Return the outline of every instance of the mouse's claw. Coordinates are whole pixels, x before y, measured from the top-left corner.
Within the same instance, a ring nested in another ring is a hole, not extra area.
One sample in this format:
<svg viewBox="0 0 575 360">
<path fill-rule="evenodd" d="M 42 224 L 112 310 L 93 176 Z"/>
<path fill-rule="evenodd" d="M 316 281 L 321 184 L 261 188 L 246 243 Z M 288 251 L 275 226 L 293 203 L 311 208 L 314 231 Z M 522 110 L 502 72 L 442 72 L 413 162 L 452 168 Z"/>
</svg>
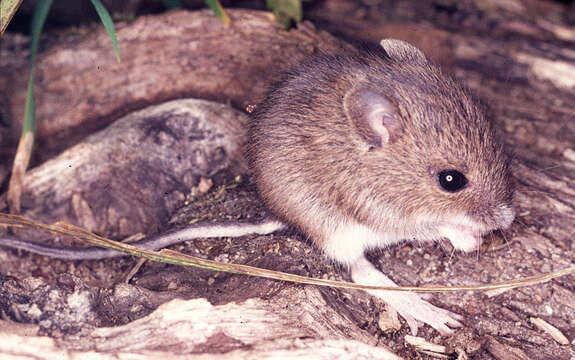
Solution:
<svg viewBox="0 0 575 360">
<path fill-rule="evenodd" d="M 404 314 L 400 315 L 405 319 L 411 331 L 412 336 L 416 336 L 418 332 L 418 330 L 420 323 L 413 317 L 409 315 L 402 315 Z"/>
<path fill-rule="evenodd" d="M 404 293 L 386 297 L 385 299 L 407 322 L 413 335 L 417 335 L 418 325 L 418 320 L 432 327 L 441 334 L 446 336 L 455 334 L 453 328 L 462 327 L 462 323 L 463 317 L 448 310 L 437 307 L 419 297 L 419 295 L 414 293 Z"/>
</svg>

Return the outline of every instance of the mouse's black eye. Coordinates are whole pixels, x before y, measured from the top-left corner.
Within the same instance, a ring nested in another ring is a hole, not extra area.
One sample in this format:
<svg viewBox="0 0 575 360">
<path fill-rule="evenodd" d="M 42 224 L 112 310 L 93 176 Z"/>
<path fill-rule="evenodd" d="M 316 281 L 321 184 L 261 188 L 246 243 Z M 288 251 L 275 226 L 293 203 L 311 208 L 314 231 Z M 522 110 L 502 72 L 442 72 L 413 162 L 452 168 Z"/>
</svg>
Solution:
<svg viewBox="0 0 575 360">
<path fill-rule="evenodd" d="M 438 181 L 442 189 L 449 192 L 456 192 L 464 188 L 467 183 L 467 179 L 462 173 L 457 170 L 453 169 L 449 169 L 447 170 L 443 170 L 438 173 Z"/>
</svg>

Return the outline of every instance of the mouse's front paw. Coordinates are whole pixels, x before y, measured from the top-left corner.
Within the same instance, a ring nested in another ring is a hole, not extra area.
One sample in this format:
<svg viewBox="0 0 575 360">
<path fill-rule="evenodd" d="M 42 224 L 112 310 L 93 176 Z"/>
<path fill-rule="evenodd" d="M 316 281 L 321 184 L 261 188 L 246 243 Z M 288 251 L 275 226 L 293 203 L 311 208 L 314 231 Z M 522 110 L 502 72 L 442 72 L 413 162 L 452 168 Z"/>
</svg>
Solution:
<svg viewBox="0 0 575 360">
<path fill-rule="evenodd" d="M 454 332 L 453 328 L 462 326 L 461 322 L 463 317 L 455 313 L 435 306 L 421 298 L 418 294 L 410 293 L 405 293 L 401 294 L 395 294 L 396 299 L 388 302 L 407 322 L 413 335 L 417 335 L 418 325 L 418 321 L 427 324 L 435 329 L 443 335 L 452 335 Z"/>
</svg>

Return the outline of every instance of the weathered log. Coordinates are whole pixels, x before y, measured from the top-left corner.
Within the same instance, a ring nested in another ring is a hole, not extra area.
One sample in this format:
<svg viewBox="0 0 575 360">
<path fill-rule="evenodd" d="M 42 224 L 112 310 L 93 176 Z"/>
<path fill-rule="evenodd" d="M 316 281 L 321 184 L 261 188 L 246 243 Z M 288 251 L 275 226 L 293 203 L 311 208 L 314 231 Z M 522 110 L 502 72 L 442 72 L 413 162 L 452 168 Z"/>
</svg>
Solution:
<svg viewBox="0 0 575 360">
<path fill-rule="evenodd" d="M 22 315 L 42 317 L 42 311 L 58 311 L 50 319 L 52 328 L 75 329 L 79 332 L 76 336 L 54 342 L 51 338 L 38 336 L 37 329 L 27 329 L 27 333 L 18 332 L 11 334 L 0 331 L 0 355 L 25 358 L 38 353 L 43 358 L 73 359 L 97 353 L 100 358 L 134 357 L 143 359 L 163 357 L 178 358 L 185 355 L 192 359 L 203 358 L 202 353 L 209 353 L 210 359 L 259 358 L 275 359 L 296 358 L 332 359 L 334 355 L 341 359 L 401 359 L 375 341 L 366 331 L 357 327 L 349 328 L 347 318 L 330 307 L 316 288 L 287 287 L 271 299 L 249 299 L 243 302 L 214 306 L 204 299 L 186 300 L 176 299 L 166 302 L 149 315 L 121 326 L 111 327 L 95 327 L 93 323 L 96 316 L 93 305 L 94 291 L 78 285 L 82 280 L 67 277 L 76 282 L 73 292 L 49 286 L 38 279 L 27 279 L 22 282 L 26 286 L 36 286 L 32 293 L 42 292 L 62 294 L 68 292 L 70 301 L 62 303 L 59 298 L 52 296 L 53 304 L 44 303 L 45 308 L 33 310 L 22 306 Z M 134 295 L 142 298 L 141 290 L 133 286 L 119 284 L 109 299 L 110 306 Z M 134 301 L 131 306 L 138 305 L 140 301 Z"/>
<path fill-rule="evenodd" d="M 22 197 L 23 215 L 48 223 L 63 221 L 73 223 L 95 232 L 116 238 L 126 237 L 140 232 L 149 234 L 155 232 L 183 202 L 193 187 L 198 185 L 202 177 L 209 178 L 223 169 L 235 168 L 240 174 L 245 167 L 242 154 L 246 134 L 247 116 L 225 105 L 194 99 L 188 100 L 178 100 L 147 108 L 118 120 L 107 128 L 93 135 L 54 158 L 28 172 L 24 180 Z"/>
</svg>

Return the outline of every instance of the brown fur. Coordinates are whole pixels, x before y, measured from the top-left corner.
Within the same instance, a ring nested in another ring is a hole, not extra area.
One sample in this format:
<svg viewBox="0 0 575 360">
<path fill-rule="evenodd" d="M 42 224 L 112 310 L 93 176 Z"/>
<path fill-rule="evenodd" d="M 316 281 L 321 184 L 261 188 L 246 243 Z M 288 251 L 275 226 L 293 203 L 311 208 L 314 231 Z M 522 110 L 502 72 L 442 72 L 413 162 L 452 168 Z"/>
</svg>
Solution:
<svg viewBox="0 0 575 360">
<path fill-rule="evenodd" d="M 321 246 L 330 224 L 349 217 L 378 231 L 396 228 L 395 232 L 411 236 L 409 225 L 416 215 L 425 215 L 440 218 L 463 212 L 492 229 L 498 228 L 502 220 L 496 206 L 511 203 L 512 192 L 507 159 L 481 107 L 464 88 L 427 61 L 421 53 L 402 59 L 403 54 L 394 54 L 396 58 L 380 54 L 359 51 L 331 56 L 319 56 L 296 68 L 269 95 L 253 114 L 250 126 L 248 158 L 255 181 L 266 204 L 282 218 L 299 227 Z M 399 117 L 399 126 L 393 142 L 374 149 L 346 116 L 342 104 L 345 93 L 358 86 L 367 86 L 382 92 L 395 104 Z M 438 186 L 436 173 L 444 169 L 458 169 L 469 179 L 468 187 L 456 193 L 445 192 Z"/>
</svg>

